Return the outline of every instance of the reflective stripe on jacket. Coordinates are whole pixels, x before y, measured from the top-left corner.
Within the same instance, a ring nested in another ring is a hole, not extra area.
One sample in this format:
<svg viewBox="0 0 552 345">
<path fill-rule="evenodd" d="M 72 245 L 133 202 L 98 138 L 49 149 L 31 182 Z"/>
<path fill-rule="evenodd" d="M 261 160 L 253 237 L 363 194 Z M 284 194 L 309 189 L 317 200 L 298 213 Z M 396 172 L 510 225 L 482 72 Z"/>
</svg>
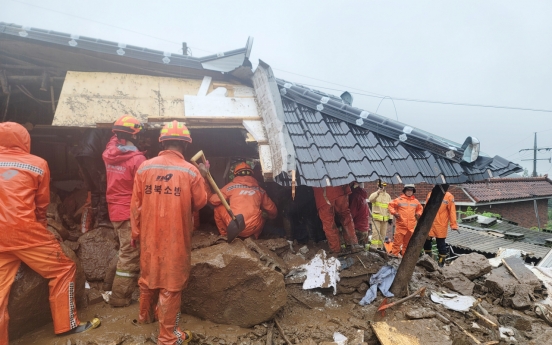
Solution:
<svg viewBox="0 0 552 345">
<path fill-rule="evenodd" d="M 458 229 L 455 204 L 454 197 L 450 192 L 446 192 L 444 198 L 436 216 L 433 223 L 430 231 L 429 236 L 439 238 L 446 238 L 448 233 L 449 221 L 451 229 Z M 430 197 L 431 192 L 429 192 L 426 199 L 426 205 Z"/>
<path fill-rule="evenodd" d="M 389 212 L 393 215 L 399 215 L 400 217 L 396 219 L 396 231 L 405 233 L 404 232 L 408 231 L 413 232 L 417 222 L 415 215 L 422 216 L 423 208 L 419 201 L 413 195 L 409 197 L 402 193 L 400 197 L 395 199 L 389 203 Z"/>
<path fill-rule="evenodd" d="M 140 241 L 140 258 L 141 278 L 147 282 L 147 286 L 151 289 L 163 288 L 169 291 L 181 291 L 186 286 L 191 268 L 191 237 L 193 230 L 192 212 L 200 209 L 207 204 L 207 185 L 196 167 L 185 161 L 183 155 L 173 150 L 166 150 L 160 152 L 158 157 L 145 161 L 139 168 L 135 176 L 131 205 L 131 215 L 132 239 Z"/>
<path fill-rule="evenodd" d="M 368 200 L 372 205 L 372 216 L 374 220 L 381 221 L 386 221 L 393 218 L 390 214 L 388 209 L 388 205 L 391 201 L 391 197 L 387 192 L 383 191 L 379 193 L 376 191 L 369 196 Z"/>
<path fill-rule="evenodd" d="M 273 219 L 277 217 L 278 212 L 275 204 L 268 196 L 265 190 L 262 189 L 255 178 L 251 176 L 236 176 L 233 181 L 222 188 L 221 192 L 229 204 L 234 215 L 242 214 L 244 217 L 246 228 L 240 233 L 240 237 L 247 237 L 253 235 L 259 227 L 263 221 L 262 215 L 262 211 L 266 211 L 269 219 Z M 208 201 L 214 206 L 222 205 L 217 194 L 213 194 Z"/>
</svg>

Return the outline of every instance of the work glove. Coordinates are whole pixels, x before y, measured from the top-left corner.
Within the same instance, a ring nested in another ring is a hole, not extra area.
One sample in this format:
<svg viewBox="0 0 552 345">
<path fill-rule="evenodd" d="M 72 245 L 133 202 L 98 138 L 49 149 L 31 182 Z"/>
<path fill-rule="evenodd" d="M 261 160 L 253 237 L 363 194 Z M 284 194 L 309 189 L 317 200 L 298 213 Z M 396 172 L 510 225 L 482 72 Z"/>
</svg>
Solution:
<svg viewBox="0 0 552 345">
<path fill-rule="evenodd" d="M 388 219 L 388 221 L 387 221 L 389 225 L 392 225 L 393 222 L 392 219 Z"/>
<path fill-rule="evenodd" d="M 210 164 L 208 160 L 206 160 L 205 163 L 199 163 L 198 165 L 199 169 L 198 169 L 201 175 L 201 176 L 205 178 L 209 173 Z"/>
</svg>

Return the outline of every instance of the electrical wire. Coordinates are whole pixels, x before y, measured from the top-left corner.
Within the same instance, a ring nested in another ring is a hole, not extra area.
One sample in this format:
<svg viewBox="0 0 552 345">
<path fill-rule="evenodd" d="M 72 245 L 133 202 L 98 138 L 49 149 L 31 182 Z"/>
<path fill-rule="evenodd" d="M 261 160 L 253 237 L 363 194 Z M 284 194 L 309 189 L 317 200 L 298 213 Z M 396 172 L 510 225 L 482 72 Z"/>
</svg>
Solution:
<svg viewBox="0 0 552 345">
<path fill-rule="evenodd" d="M 181 45 L 181 42 L 177 42 L 158 37 L 148 34 L 130 29 L 125 28 L 107 23 L 92 19 L 60 11 L 45 7 L 25 2 L 17 0 L 11 0 L 11 1 L 38 8 L 48 11 L 54 12 L 60 14 L 73 17 L 80 19 L 85 20 L 103 25 L 122 30 L 130 32 L 144 36 L 156 39 L 162 41 L 178 45 Z M 213 52 L 202 49 L 195 47 L 192 48 L 209 53 L 213 53 Z"/>
</svg>

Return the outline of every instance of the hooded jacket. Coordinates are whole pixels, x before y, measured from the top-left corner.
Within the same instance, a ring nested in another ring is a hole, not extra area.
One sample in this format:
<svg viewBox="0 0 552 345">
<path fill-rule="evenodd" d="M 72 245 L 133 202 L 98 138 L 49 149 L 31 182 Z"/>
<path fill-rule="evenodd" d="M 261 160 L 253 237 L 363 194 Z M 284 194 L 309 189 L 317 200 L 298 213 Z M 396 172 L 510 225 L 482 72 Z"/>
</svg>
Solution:
<svg viewBox="0 0 552 345">
<path fill-rule="evenodd" d="M 266 193 L 258 184 L 257 180 L 251 176 L 236 176 L 233 181 L 222 188 L 221 192 L 229 204 L 232 211 L 235 215 L 242 214 L 245 221 L 245 229 L 240 233 L 240 237 L 247 237 L 253 235 L 257 237 L 262 229 L 259 229 L 264 222 L 262 215 L 262 211 L 266 211 L 269 219 L 273 219 L 277 217 L 278 212 L 276 206 Z M 214 206 L 218 206 L 222 204 L 217 194 L 213 194 L 208 201 Z M 227 216 L 225 221 L 227 227 L 231 218 Z M 223 235 L 226 229 L 218 229 Z"/>
<path fill-rule="evenodd" d="M 0 252 L 23 249 L 38 246 L 56 240 L 53 234 L 46 229 L 47 222 L 46 215 L 47 208 L 50 201 L 49 187 L 50 173 L 46 160 L 30 154 L 30 135 L 24 127 L 16 123 L 10 122 L 0 123 Z"/>
<path fill-rule="evenodd" d="M 124 221 L 130 219 L 130 205 L 132 194 L 134 177 L 138 168 L 146 159 L 144 153 L 139 151 L 135 145 L 121 145 L 116 135 L 113 135 L 107 145 L 102 157 L 106 166 L 107 186 L 106 195 L 106 199 L 108 203 L 109 217 L 111 221 Z"/>
<path fill-rule="evenodd" d="M 362 232 L 369 232 L 369 214 L 368 205 L 366 200 L 368 196 L 366 190 L 360 187 L 352 188 L 352 192 L 349 196 L 349 206 L 355 229 Z"/>
</svg>

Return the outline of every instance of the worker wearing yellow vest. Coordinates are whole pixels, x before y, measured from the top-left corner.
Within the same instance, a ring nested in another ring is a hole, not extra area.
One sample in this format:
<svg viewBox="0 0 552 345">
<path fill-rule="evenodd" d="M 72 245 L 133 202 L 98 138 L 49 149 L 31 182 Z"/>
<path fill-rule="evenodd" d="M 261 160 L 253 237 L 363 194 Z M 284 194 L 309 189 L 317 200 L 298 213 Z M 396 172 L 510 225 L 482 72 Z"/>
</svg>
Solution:
<svg viewBox="0 0 552 345">
<path fill-rule="evenodd" d="M 378 249 L 383 249 L 383 244 L 387 231 L 388 224 L 392 224 L 392 216 L 389 212 L 388 205 L 391 201 L 390 195 L 386 192 L 385 187 L 388 185 L 384 182 L 380 182 L 378 186 L 378 190 L 369 196 L 368 200 L 372 205 L 372 237 L 371 244 Z"/>
</svg>

